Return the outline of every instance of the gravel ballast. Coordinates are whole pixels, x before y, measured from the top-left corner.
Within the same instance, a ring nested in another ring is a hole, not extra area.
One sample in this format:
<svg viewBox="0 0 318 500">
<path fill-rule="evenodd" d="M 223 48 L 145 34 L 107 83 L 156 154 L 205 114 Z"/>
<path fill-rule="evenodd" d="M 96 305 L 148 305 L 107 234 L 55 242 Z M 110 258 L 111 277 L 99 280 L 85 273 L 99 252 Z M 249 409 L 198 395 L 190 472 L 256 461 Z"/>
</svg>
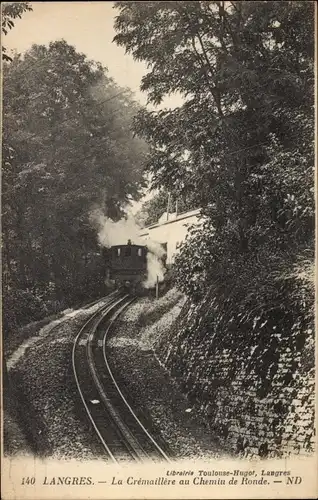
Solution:
<svg viewBox="0 0 318 500">
<path fill-rule="evenodd" d="M 161 364 L 155 354 L 154 349 L 159 337 L 167 332 L 178 315 L 184 302 L 184 297 L 175 290 L 171 290 L 158 300 L 143 298 L 131 306 L 121 317 L 117 323 L 108 342 L 108 357 L 114 374 L 137 415 L 151 423 L 151 429 L 156 438 L 164 441 L 172 457 L 178 459 L 192 459 L 226 457 L 221 448 L 200 419 L 194 412 L 186 398 Z"/>
<path fill-rule="evenodd" d="M 4 428 L 6 437 L 4 450 L 6 454 L 12 455 L 16 449 L 21 453 L 31 452 L 35 455 L 60 459 L 67 459 L 74 458 L 82 460 L 90 460 L 100 457 L 103 452 L 82 406 L 75 382 L 71 363 L 73 343 L 78 331 L 90 315 L 105 303 L 102 301 L 88 309 L 70 310 L 65 312 L 62 317 L 44 326 L 36 334 L 25 341 L 11 356 L 8 361 L 8 367 L 10 380 L 9 397 L 15 401 L 15 405 L 18 410 L 18 421 L 12 418 L 12 412 L 5 411 Z M 19 439 L 19 446 L 15 443 Z"/>
<path fill-rule="evenodd" d="M 31 453 L 41 457 L 67 460 L 71 459 L 86 460 L 100 459 L 104 454 L 80 400 L 74 378 L 71 360 L 74 339 L 87 318 L 105 302 L 101 302 L 87 309 L 65 311 L 62 317 L 48 323 L 23 343 L 12 354 L 8 360 L 10 387 L 8 394 L 15 403 L 15 411 L 5 407 L 4 423 L 5 441 L 4 451 L 6 455 Z M 157 300 L 145 297 L 141 298 L 130 306 L 115 325 L 108 343 L 108 358 L 120 386 L 139 417 L 165 450 L 176 459 L 216 458 L 224 455 L 211 435 L 178 387 L 156 357 L 154 348 L 160 336 L 165 335 L 178 315 L 185 298 L 175 290 L 171 290 Z"/>
</svg>

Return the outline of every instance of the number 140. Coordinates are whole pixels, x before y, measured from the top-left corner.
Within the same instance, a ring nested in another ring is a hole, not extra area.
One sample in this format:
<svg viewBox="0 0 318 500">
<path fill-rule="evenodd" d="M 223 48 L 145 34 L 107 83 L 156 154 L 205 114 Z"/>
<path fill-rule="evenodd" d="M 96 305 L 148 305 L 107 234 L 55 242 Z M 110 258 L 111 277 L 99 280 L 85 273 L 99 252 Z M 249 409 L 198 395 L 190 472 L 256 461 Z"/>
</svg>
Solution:
<svg viewBox="0 0 318 500">
<path fill-rule="evenodd" d="M 21 484 L 24 485 L 34 485 L 35 483 L 35 477 L 23 477 L 22 480 Z"/>
</svg>

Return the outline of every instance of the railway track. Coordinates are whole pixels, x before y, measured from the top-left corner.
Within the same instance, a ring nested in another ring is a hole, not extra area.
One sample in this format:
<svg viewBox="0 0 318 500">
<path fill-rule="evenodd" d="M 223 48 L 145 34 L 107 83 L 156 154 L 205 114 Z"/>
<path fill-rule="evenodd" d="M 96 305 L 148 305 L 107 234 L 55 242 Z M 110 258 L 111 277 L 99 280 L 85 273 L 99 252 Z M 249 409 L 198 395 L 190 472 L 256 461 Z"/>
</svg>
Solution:
<svg viewBox="0 0 318 500">
<path fill-rule="evenodd" d="M 79 394 L 88 416 L 109 460 L 114 462 L 131 461 L 169 461 L 168 457 L 164 451 L 137 416 L 121 390 L 110 367 L 107 355 L 106 342 L 112 327 L 118 317 L 135 299 L 117 291 L 110 294 L 105 305 L 92 315 L 79 332 L 74 343 L 72 356 L 73 370 Z"/>
</svg>

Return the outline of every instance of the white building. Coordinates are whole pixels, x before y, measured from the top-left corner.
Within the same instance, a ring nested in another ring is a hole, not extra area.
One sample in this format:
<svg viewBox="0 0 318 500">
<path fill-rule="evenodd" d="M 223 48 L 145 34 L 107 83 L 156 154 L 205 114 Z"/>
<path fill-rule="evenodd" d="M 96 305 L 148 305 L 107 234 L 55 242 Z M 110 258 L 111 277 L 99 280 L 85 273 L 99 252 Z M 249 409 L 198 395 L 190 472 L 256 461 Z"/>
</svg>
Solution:
<svg viewBox="0 0 318 500">
<path fill-rule="evenodd" d="M 185 239 L 189 226 L 199 224 L 199 219 L 200 209 L 196 209 L 188 212 L 178 214 L 174 213 L 164 213 L 160 218 L 157 223 L 153 224 L 148 227 L 141 230 L 140 236 L 146 240 L 149 239 L 156 242 L 167 245 L 167 264 L 172 264 L 175 255 L 178 251 L 178 247 Z"/>
</svg>

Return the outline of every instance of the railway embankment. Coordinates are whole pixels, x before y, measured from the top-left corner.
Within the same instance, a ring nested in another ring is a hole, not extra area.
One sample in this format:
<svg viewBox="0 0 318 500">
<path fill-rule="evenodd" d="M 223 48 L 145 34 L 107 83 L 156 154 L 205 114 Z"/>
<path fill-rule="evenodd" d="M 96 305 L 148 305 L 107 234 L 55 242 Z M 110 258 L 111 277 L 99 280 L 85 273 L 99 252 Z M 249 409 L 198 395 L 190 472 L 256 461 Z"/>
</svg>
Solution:
<svg viewBox="0 0 318 500">
<path fill-rule="evenodd" d="M 87 309 L 69 310 L 59 318 L 49 322 L 43 326 L 39 325 L 37 330 L 33 324 L 33 334 L 26 339 L 11 355 L 7 361 L 10 387 L 7 393 L 9 402 L 4 404 L 4 429 L 7 434 L 5 442 L 5 453 L 11 455 L 15 453 L 28 453 L 59 458 L 93 459 L 101 455 L 100 445 L 94 434 L 90 429 L 85 412 L 79 401 L 71 363 L 73 343 L 78 331 L 87 319 L 104 301 Z"/>
<path fill-rule="evenodd" d="M 151 426 L 151 433 L 157 440 L 165 443 L 171 456 L 177 459 L 215 458 L 227 455 L 219 444 L 217 438 L 212 435 L 203 418 L 190 406 L 186 395 L 181 392 L 179 382 L 171 377 L 156 354 L 155 347 L 160 338 L 165 338 L 169 333 L 185 302 L 184 296 L 173 288 L 157 300 L 143 298 L 131 306 L 119 319 L 107 344 L 108 358 L 113 372 L 122 390 L 139 418 Z"/>
<path fill-rule="evenodd" d="M 17 411 L 6 411 L 10 408 L 5 406 L 5 427 L 7 434 L 5 453 L 11 455 L 15 453 L 28 453 L 49 458 L 90 460 L 100 458 L 104 453 L 81 403 L 75 381 L 71 361 L 74 340 L 79 330 L 99 305 L 90 308 L 70 311 L 59 318 L 33 329 L 32 333 L 8 358 L 9 375 L 11 387 L 8 393 Z M 157 300 L 149 297 L 141 298 L 130 306 L 116 324 L 109 343 L 109 359 L 117 381 L 139 417 L 160 445 L 171 455 L 178 458 L 216 457 L 224 454 L 216 442 L 202 419 L 189 408 L 188 400 L 155 355 L 154 347 L 160 336 L 166 335 L 178 316 L 184 303 L 184 296 L 175 290 L 171 290 Z"/>
<path fill-rule="evenodd" d="M 312 452 L 314 444 L 314 334 L 312 303 L 312 286 L 301 283 L 301 296 L 296 297 L 293 314 L 278 299 L 283 296 L 288 297 L 288 290 L 276 290 L 279 312 L 271 310 L 255 317 L 240 328 L 234 323 L 243 319 L 234 317 L 230 308 L 216 309 L 213 302 L 206 299 L 194 305 L 189 303 L 182 294 L 173 288 L 157 300 L 146 296 L 132 304 L 116 323 L 107 345 L 109 361 L 115 377 L 140 420 L 146 422 L 152 435 L 166 446 L 170 454 L 177 459 L 213 458 L 232 455 L 247 457 L 281 457 L 291 453 L 304 455 Z M 21 452 L 66 459 L 70 458 L 87 459 L 99 458 L 103 452 L 79 400 L 71 363 L 73 343 L 79 329 L 99 305 L 70 312 L 40 328 L 11 354 L 8 363 L 12 397 L 10 405 L 5 403 L 6 453 Z M 284 281 L 284 287 L 295 289 L 295 284 Z"/>
<path fill-rule="evenodd" d="M 314 288 L 311 271 L 277 279 L 265 291 L 257 289 L 255 305 L 251 305 L 253 298 L 242 298 L 247 302 L 225 303 L 220 308 L 220 302 L 208 296 L 196 304 L 185 303 L 175 324 L 160 336 L 154 346 L 155 353 L 189 400 L 189 411 L 204 419 L 213 434 L 218 436 L 224 447 L 243 457 L 277 458 L 291 455 L 306 455 L 314 452 L 315 434 L 314 426 L 315 404 L 315 370 Z M 233 310 L 240 313 L 236 316 Z"/>
</svg>

